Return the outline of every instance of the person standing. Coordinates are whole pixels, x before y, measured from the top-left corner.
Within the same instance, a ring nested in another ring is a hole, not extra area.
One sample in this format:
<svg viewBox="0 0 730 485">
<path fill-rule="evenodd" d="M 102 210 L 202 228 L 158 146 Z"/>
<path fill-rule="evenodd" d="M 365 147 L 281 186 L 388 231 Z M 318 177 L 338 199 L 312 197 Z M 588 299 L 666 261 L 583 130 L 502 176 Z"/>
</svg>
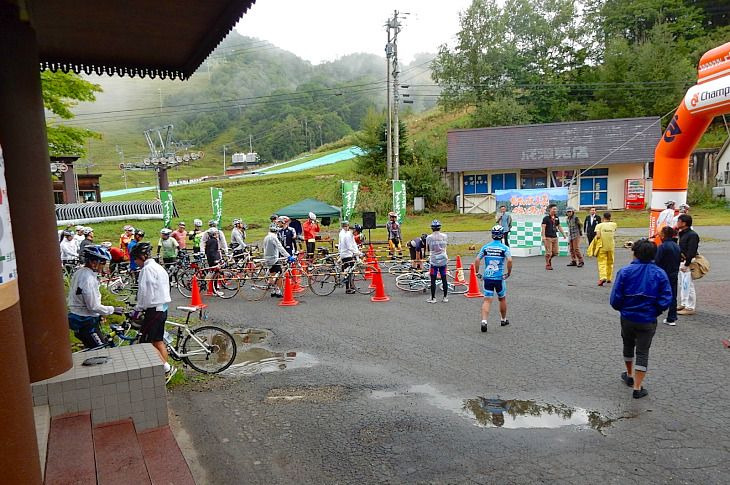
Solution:
<svg viewBox="0 0 730 485">
<path fill-rule="evenodd" d="M 171 236 L 178 242 L 179 249 L 186 250 L 186 246 L 187 238 L 188 234 L 186 230 L 186 225 L 184 221 L 180 221 L 176 230 L 172 232 Z"/>
<path fill-rule="evenodd" d="M 676 232 L 671 226 L 664 226 L 660 232 L 662 243 L 657 249 L 655 260 L 656 265 L 664 270 L 668 277 L 672 292 L 672 300 L 669 307 L 667 316 L 662 323 L 672 326 L 676 326 L 677 316 L 677 297 L 678 277 L 680 261 L 680 246 L 675 242 Z"/>
<path fill-rule="evenodd" d="M 84 262 L 85 253 L 84 250 L 87 246 L 91 246 L 95 245 L 94 240 L 94 233 L 93 229 L 89 227 L 85 227 L 83 230 L 84 239 L 79 243 L 79 247 L 78 252 L 80 261 Z"/>
<path fill-rule="evenodd" d="M 677 223 L 678 221 L 679 215 L 684 214 L 689 214 L 690 207 L 688 204 L 684 203 L 680 204 L 678 209 L 679 213 L 673 218 L 671 226 L 673 228 L 676 230 Z"/>
<path fill-rule="evenodd" d="M 611 213 L 606 211 L 603 215 L 603 221 L 596 226 L 596 233 L 595 237 L 600 240 L 600 246 L 597 257 L 597 263 L 599 275 L 598 286 L 602 286 L 606 283 L 610 283 L 612 278 L 614 264 L 615 244 L 615 233 L 617 228 L 617 224 L 611 221 Z"/>
<path fill-rule="evenodd" d="M 290 226 L 290 218 L 286 216 L 280 216 L 277 221 L 279 224 L 280 228 L 278 236 L 282 244 L 290 256 L 294 256 L 297 249 L 297 237 L 296 230 Z"/>
<path fill-rule="evenodd" d="M 272 288 L 271 296 L 277 298 L 282 298 L 282 278 L 275 278 L 278 274 L 282 273 L 282 267 L 279 261 L 279 257 L 291 258 L 281 243 L 278 237 L 278 233 L 280 228 L 276 222 L 271 222 L 268 233 L 263 240 L 263 250 L 264 264 L 268 267 L 269 281 L 270 286 L 276 279 L 276 286 Z"/>
<path fill-rule="evenodd" d="M 134 230 L 133 226 L 129 225 L 125 225 L 123 229 L 124 231 L 120 236 L 120 242 L 119 247 L 123 251 L 125 256 L 125 260 L 129 260 L 129 250 L 128 246 L 129 242 L 133 239 L 134 235 Z"/>
<path fill-rule="evenodd" d="M 145 235 L 144 230 L 140 229 L 136 229 L 134 232 L 134 236 L 132 240 L 129 241 L 127 248 L 130 255 L 129 259 L 130 265 L 130 271 L 138 271 L 138 267 L 135 261 L 131 256 L 131 252 L 134 247 L 141 242 Z"/>
<path fill-rule="evenodd" d="M 85 238 L 83 232 L 85 228 L 85 227 L 80 225 L 76 225 L 75 228 L 76 233 L 74 236 L 74 241 L 76 241 L 77 245 L 81 245 L 80 244 Z"/>
<path fill-rule="evenodd" d="M 700 239 L 698 234 L 691 228 L 693 221 L 692 216 L 687 214 L 683 214 L 678 217 L 677 226 L 679 237 L 679 244 L 682 262 L 679 267 L 679 287 L 680 303 L 677 314 L 682 315 L 694 315 L 696 306 L 696 292 L 690 269 L 690 265 L 693 259 L 697 256 Z"/>
<path fill-rule="evenodd" d="M 568 207 L 566 210 L 569 239 L 569 246 L 571 261 L 567 266 L 571 266 L 584 267 L 584 262 L 580 248 L 580 244 L 583 233 L 580 219 L 576 214 L 574 208 Z"/>
<path fill-rule="evenodd" d="M 441 224 L 439 220 L 433 220 L 431 223 L 432 234 L 427 236 L 426 241 L 426 246 L 429 252 L 430 276 L 430 283 L 431 297 L 428 303 L 436 303 L 435 293 L 436 291 L 436 280 L 439 275 L 441 279 L 443 292 L 442 302 L 448 302 L 448 289 L 447 272 L 448 256 L 446 251 L 448 244 L 448 238 L 447 234 L 441 232 Z"/>
<path fill-rule="evenodd" d="M 209 229 L 203 233 L 200 240 L 200 244 L 201 252 L 205 252 L 207 257 L 206 245 L 207 241 L 211 238 L 214 233 L 216 234 L 217 246 L 217 250 L 220 254 L 219 260 L 228 253 L 228 247 L 224 233 L 217 228 L 217 220 L 209 220 Z M 217 230 L 214 232 L 209 230 L 214 228 Z"/>
<path fill-rule="evenodd" d="M 633 398 L 638 399 L 647 395 L 648 391 L 642 387 L 647 370 L 649 351 L 656 329 L 658 316 L 670 305 L 672 294 L 669 280 L 665 272 L 654 264 L 657 248 L 653 241 L 646 239 L 640 239 L 633 244 L 632 249 L 635 259 L 617 273 L 616 283 L 612 289 L 610 299 L 611 306 L 621 314 L 621 332 L 623 343 L 623 353 L 626 370 L 620 377 L 627 385 L 633 387 Z"/>
<path fill-rule="evenodd" d="M 320 231 L 320 227 L 315 213 L 309 211 L 308 218 L 303 225 L 303 235 L 306 247 L 306 252 L 310 262 L 314 257 L 316 243 L 316 239 Z"/>
<path fill-rule="evenodd" d="M 595 228 L 601 221 L 601 216 L 597 215 L 595 207 L 591 207 L 589 213 L 584 222 L 584 227 L 583 225 L 584 232 L 587 238 L 588 245 L 591 244 L 595 236 Z"/>
<path fill-rule="evenodd" d="M 159 261 L 160 253 L 162 253 L 162 260 L 165 267 L 174 264 L 177 259 L 177 253 L 179 246 L 178 240 L 172 237 L 171 236 L 173 232 L 170 228 L 163 228 L 160 232 L 160 237 L 157 248 L 157 257 Z"/>
<path fill-rule="evenodd" d="M 560 224 L 559 218 L 557 214 L 557 204 L 550 204 L 548 207 L 548 214 L 543 218 L 541 226 L 541 236 L 545 249 L 545 254 L 546 270 L 553 270 L 551 262 L 553 257 L 559 254 L 559 248 L 557 236 L 558 231 L 564 237 L 566 237 L 565 233 Z"/>
<path fill-rule="evenodd" d="M 495 222 L 503 228 L 504 232 L 503 241 L 506 246 L 509 246 L 509 234 L 511 230 L 512 224 L 512 219 L 511 214 L 507 213 L 505 205 L 501 205 L 499 209 L 499 213 L 497 214 Z"/>
<path fill-rule="evenodd" d="M 238 250 L 242 250 L 246 246 L 245 242 L 246 236 L 246 227 L 242 220 L 237 218 L 232 221 L 234 227 L 233 227 L 231 235 L 231 246 L 234 251 Z"/>
<path fill-rule="evenodd" d="M 79 258 L 79 249 L 78 245 L 74 239 L 74 233 L 69 230 L 63 230 L 63 238 L 60 243 L 60 257 L 61 261 L 64 266 L 73 267 L 73 266 Z"/>
<path fill-rule="evenodd" d="M 672 226 L 675 215 L 675 210 L 676 202 L 673 200 L 669 200 L 665 202 L 666 209 L 661 212 L 657 217 L 655 230 L 656 232 L 653 238 L 657 245 L 661 244 L 661 240 L 659 234 L 662 228 L 667 225 Z"/>
<path fill-rule="evenodd" d="M 402 256 L 401 240 L 402 241 L 401 227 L 397 220 L 397 214 L 394 212 L 388 212 L 389 220 L 386 224 L 388 242 L 391 258 L 395 259 L 396 249 L 400 258 Z"/>
<path fill-rule="evenodd" d="M 188 233 L 188 239 L 192 241 L 193 245 L 193 252 L 197 253 L 201 252 L 201 243 L 203 234 L 202 227 L 202 220 L 198 219 L 194 219 L 193 223 L 194 227 L 193 231 Z"/>
<path fill-rule="evenodd" d="M 354 265 L 355 257 L 362 255 L 355 241 L 347 220 L 341 220 L 341 229 L 338 240 L 338 249 L 343 273 L 345 273 L 348 268 Z M 346 290 L 346 294 L 353 294 L 357 291 L 353 288 L 352 276 L 350 273 L 345 280 Z"/>
<path fill-rule="evenodd" d="M 475 271 L 479 271 L 481 261 L 484 260 L 485 267 L 483 275 L 483 293 L 484 297 L 481 309 L 481 332 L 487 332 L 488 328 L 487 321 L 492 300 L 495 294 L 498 296 L 501 321 L 501 326 L 510 325 L 507 316 L 506 285 L 505 280 L 511 275 L 512 267 L 512 260 L 510 248 L 500 242 L 503 236 L 503 228 L 497 224 L 491 230 L 493 242 L 483 245 L 474 263 Z"/>
</svg>

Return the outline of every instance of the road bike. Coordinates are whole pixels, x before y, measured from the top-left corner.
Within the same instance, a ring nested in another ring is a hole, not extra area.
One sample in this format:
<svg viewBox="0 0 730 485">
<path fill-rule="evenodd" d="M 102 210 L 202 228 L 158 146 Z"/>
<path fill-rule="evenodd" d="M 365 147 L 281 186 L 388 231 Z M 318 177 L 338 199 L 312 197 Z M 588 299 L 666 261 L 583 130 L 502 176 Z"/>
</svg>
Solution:
<svg viewBox="0 0 730 485">
<path fill-rule="evenodd" d="M 245 298 L 249 301 L 257 301 L 262 299 L 266 294 L 276 290 L 284 283 L 286 278 L 289 277 L 292 284 L 296 286 L 296 291 L 301 293 L 301 289 L 307 288 L 311 279 L 311 273 L 312 267 L 307 264 L 306 260 L 296 260 L 290 263 L 287 258 L 280 258 L 277 262 L 281 267 L 281 271 L 274 274 L 269 273 L 269 266 L 262 260 L 256 260 L 253 262 L 254 266 L 246 275 L 241 286 Z"/>
<path fill-rule="evenodd" d="M 357 293 L 364 294 L 371 294 L 375 289 L 370 287 L 370 281 L 366 277 L 366 273 L 374 274 L 377 270 L 375 266 L 370 263 L 366 263 L 358 258 L 354 260 L 352 265 L 347 268 L 343 269 L 341 261 L 336 261 L 316 265 L 311 268 L 309 275 L 309 287 L 313 293 L 319 296 L 326 296 L 332 293 L 336 287 L 346 286 L 346 282 L 349 278 L 352 283 L 352 287 Z"/>
<path fill-rule="evenodd" d="M 397 276 L 395 282 L 397 287 L 403 291 L 412 292 L 426 292 L 430 287 L 430 275 L 426 272 L 411 272 Z M 447 278 L 448 292 L 452 294 L 465 294 L 468 290 L 468 285 L 462 282 L 458 284 L 453 275 L 447 271 Z M 441 287 L 443 283 L 440 278 L 436 278 L 436 283 L 437 287 Z"/>
</svg>

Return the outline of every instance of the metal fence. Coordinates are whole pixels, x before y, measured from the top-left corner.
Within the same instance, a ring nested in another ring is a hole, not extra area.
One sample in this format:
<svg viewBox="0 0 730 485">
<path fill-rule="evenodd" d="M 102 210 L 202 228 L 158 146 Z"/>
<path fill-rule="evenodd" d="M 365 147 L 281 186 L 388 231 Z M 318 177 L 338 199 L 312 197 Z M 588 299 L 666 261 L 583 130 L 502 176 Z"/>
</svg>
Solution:
<svg viewBox="0 0 730 485">
<path fill-rule="evenodd" d="M 104 202 L 73 204 L 55 204 L 55 211 L 58 226 L 95 223 L 110 221 L 135 220 L 162 220 L 162 210 L 160 201 L 124 201 L 122 202 Z M 178 218 L 178 212 L 173 206 L 173 216 Z"/>
</svg>

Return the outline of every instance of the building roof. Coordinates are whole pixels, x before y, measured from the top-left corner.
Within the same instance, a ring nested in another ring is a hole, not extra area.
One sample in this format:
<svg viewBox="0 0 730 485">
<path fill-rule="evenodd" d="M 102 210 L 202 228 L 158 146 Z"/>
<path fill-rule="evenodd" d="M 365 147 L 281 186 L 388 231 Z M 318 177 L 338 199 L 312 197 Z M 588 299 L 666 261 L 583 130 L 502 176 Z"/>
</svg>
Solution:
<svg viewBox="0 0 730 485">
<path fill-rule="evenodd" d="M 256 0 L 167 0 L 161 1 L 139 0 L 60 0 L 50 1 L 28 0 L 25 13 L 29 18 L 37 35 L 41 68 L 45 69 L 103 74 L 187 79 L 226 36 Z"/>
<path fill-rule="evenodd" d="M 600 161 L 604 165 L 651 162 L 654 158 L 654 150 L 661 136 L 661 126 L 659 117 L 635 118 L 585 121 L 457 130 L 448 131 L 447 172 L 456 172 L 483 170 L 520 169 L 556 167 L 584 167 Z"/>
</svg>

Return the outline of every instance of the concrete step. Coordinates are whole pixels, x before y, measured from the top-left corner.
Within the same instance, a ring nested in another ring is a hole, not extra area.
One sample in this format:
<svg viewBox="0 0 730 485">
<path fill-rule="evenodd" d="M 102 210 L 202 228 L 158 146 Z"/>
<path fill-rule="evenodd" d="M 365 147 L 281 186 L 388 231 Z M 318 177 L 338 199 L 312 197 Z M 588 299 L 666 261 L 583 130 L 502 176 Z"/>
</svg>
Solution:
<svg viewBox="0 0 730 485">
<path fill-rule="evenodd" d="M 94 456 L 94 447 L 90 412 L 77 415 L 57 418 L 51 420 L 45 476 L 45 485 L 86 484 L 92 485 L 97 483 L 96 467 Z"/>
<path fill-rule="evenodd" d="M 165 427 L 139 433 L 138 438 L 141 445 L 148 472 L 153 484 L 160 485 L 174 484 L 179 485 L 194 485 L 195 483 L 189 468 L 172 432 L 169 427 Z"/>
<path fill-rule="evenodd" d="M 132 420 L 130 419 L 99 426 L 93 429 L 93 442 L 95 453 L 98 484 L 103 485 L 152 484 Z"/>
</svg>

